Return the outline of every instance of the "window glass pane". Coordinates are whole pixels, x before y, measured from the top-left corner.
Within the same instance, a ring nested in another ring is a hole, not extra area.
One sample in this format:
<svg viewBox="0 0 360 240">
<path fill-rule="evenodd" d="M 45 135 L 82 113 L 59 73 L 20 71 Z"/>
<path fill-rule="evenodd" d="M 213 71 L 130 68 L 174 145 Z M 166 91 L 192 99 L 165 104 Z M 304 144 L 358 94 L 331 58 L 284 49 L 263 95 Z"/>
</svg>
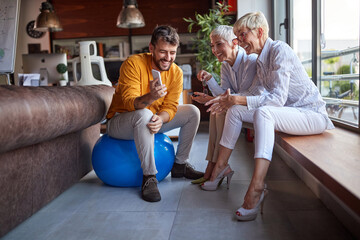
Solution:
<svg viewBox="0 0 360 240">
<path fill-rule="evenodd" d="M 320 87 L 321 93 L 327 103 L 327 110 L 330 117 L 353 125 L 358 126 L 359 108 L 359 0 L 327 0 L 321 2 L 321 49 L 321 72 Z"/>
<path fill-rule="evenodd" d="M 311 71 L 312 63 L 311 57 L 312 49 L 312 30 L 310 26 L 312 26 L 312 0 L 293 0 L 293 30 L 292 34 L 293 38 L 293 48 L 302 62 L 310 78 L 312 75 L 312 69 Z"/>
</svg>

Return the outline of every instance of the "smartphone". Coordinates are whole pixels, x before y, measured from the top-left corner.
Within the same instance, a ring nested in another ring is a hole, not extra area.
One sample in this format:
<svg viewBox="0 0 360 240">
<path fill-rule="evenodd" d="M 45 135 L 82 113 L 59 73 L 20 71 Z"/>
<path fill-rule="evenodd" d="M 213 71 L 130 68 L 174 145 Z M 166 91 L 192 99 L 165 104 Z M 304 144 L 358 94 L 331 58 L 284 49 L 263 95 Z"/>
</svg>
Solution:
<svg viewBox="0 0 360 240">
<path fill-rule="evenodd" d="M 157 81 L 157 86 L 160 85 L 162 85 L 161 76 L 160 72 L 156 70 L 152 69 L 152 73 L 153 79 L 159 78 L 158 83 Z"/>
</svg>

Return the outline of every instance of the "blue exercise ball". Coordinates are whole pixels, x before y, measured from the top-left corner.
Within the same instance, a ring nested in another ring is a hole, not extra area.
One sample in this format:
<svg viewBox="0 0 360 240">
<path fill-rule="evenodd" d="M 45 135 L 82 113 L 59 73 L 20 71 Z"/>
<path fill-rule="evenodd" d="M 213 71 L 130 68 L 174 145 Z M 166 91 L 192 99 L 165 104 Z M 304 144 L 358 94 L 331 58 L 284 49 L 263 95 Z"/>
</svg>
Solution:
<svg viewBox="0 0 360 240">
<path fill-rule="evenodd" d="M 143 175 L 139 158 L 136 149 L 135 144 L 133 140 L 124 140 L 116 139 L 104 134 L 97 142 L 94 147 L 92 154 L 92 165 L 97 176 L 105 183 L 112 186 L 121 187 L 136 187 L 142 185 L 142 179 Z M 156 168 L 158 172 L 156 176 L 158 181 L 162 180 L 168 175 L 172 168 L 175 158 L 174 147 L 172 142 L 169 137 L 164 134 L 159 133 L 155 134 L 154 151 Z"/>
</svg>

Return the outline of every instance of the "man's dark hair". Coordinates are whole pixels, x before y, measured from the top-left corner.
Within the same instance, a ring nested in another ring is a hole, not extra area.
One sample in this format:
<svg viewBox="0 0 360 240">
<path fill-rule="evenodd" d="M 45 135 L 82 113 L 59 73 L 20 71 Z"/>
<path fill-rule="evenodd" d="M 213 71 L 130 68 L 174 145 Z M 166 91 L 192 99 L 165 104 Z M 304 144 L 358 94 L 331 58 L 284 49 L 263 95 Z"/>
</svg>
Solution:
<svg viewBox="0 0 360 240">
<path fill-rule="evenodd" d="M 172 45 L 179 45 L 179 36 L 177 32 L 174 28 L 170 26 L 163 25 L 161 26 L 157 26 L 154 30 L 151 39 L 151 44 L 155 47 L 158 40 L 160 39 L 171 44 Z"/>
</svg>

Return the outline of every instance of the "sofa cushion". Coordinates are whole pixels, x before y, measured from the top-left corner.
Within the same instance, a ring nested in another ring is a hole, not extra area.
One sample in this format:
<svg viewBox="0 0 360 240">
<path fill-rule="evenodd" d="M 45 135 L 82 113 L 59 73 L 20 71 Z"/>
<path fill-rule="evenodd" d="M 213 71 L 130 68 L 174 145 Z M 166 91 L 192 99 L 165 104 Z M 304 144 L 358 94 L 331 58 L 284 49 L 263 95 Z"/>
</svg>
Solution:
<svg viewBox="0 0 360 240">
<path fill-rule="evenodd" d="M 0 86 L 0 153 L 26 146 L 49 140 L 65 134 L 73 132 L 86 128 L 103 120 L 111 101 L 114 92 L 114 88 L 104 85 L 82 86 L 54 87 L 32 87 L 14 86 Z"/>
</svg>

